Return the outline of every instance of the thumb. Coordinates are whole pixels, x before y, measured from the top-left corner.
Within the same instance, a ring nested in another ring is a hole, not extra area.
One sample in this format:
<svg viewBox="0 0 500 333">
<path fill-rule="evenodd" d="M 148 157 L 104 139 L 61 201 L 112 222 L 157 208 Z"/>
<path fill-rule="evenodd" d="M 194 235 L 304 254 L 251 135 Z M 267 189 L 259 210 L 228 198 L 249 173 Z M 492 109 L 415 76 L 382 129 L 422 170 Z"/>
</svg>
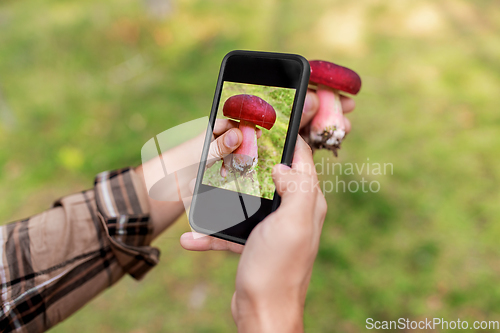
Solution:
<svg viewBox="0 0 500 333">
<path fill-rule="evenodd" d="M 223 158 L 234 151 L 241 145 L 243 138 L 242 132 L 238 128 L 234 128 L 225 132 L 224 134 L 220 136 L 210 144 L 209 152 L 207 158 L 207 167 L 209 167 L 219 160 Z"/>
<path fill-rule="evenodd" d="M 314 180 L 314 176 L 294 169 L 278 163 L 273 169 L 273 173 L 272 174 L 276 189 L 281 198 L 280 208 L 278 210 L 282 212 L 296 212 L 296 217 L 300 214 L 308 214 L 314 209 L 316 199 L 318 192 L 317 184 Z"/>
<path fill-rule="evenodd" d="M 276 190 L 282 198 L 288 191 L 289 193 L 288 188 L 293 178 L 293 174 L 296 173 L 293 169 L 283 164 L 276 164 L 272 170 L 272 177 L 275 184 Z"/>
<path fill-rule="evenodd" d="M 276 190 L 283 200 L 282 202 L 289 201 L 301 205 L 308 202 L 308 198 L 314 198 L 317 190 L 317 177 L 313 162 L 311 149 L 299 135 L 293 157 L 292 168 L 282 164 L 278 164 L 274 166 L 272 174 Z"/>
<path fill-rule="evenodd" d="M 294 192 L 301 194 L 309 195 L 311 191 L 314 191 L 314 188 L 317 183 L 317 177 L 311 149 L 305 141 L 299 136 L 296 143 L 292 165 L 292 168 L 282 164 L 275 165 L 272 171 L 272 175 L 278 194 L 282 197 L 289 193 Z"/>
</svg>

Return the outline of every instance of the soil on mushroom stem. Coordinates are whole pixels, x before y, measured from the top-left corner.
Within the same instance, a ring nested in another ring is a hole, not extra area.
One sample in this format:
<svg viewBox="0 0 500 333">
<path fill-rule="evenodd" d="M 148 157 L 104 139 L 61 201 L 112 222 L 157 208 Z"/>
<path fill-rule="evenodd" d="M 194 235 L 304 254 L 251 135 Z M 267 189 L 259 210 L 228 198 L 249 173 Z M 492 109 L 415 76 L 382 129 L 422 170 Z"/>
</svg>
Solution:
<svg viewBox="0 0 500 333">
<path fill-rule="evenodd" d="M 262 135 L 258 140 L 258 162 L 254 169 L 253 175 L 236 175 L 241 192 L 269 199 L 273 198 L 275 190 L 275 186 L 272 179 L 271 174 L 273 166 L 281 162 L 282 154 L 295 93 L 295 89 L 254 85 L 229 82 L 224 82 L 218 113 L 222 117 L 222 108 L 226 100 L 233 95 L 242 94 L 251 94 L 260 97 L 273 106 L 276 112 L 276 121 L 274 125 L 270 130 L 262 129 Z M 205 173 L 203 180 L 203 184 L 236 191 L 236 185 L 234 181 L 234 175 L 228 174 L 225 178 L 220 175 L 220 170 L 222 162 L 220 161 L 211 166 Z"/>
</svg>

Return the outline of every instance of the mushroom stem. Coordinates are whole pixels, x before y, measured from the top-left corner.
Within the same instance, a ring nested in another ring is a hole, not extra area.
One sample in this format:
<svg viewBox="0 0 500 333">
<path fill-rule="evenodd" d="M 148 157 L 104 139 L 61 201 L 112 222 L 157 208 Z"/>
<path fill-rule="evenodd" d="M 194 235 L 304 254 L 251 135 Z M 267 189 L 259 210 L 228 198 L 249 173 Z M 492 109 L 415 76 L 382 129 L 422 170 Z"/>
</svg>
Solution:
<svg viewBox="0 0 500 333">
<path fill-rule="evenodd" d="M 310 138 L 315 148 L 326 148 L 332 150 L 337 157 L 336 149 L 340 149 L 340 145 L 345 135 L 345 126 L 340 98 L 337 90 L 328 87 L 324 85 L 319 84 L 316 91 L 319 101 L 319 109 L 312 121 L 311 124 Z"/>
<path fill-rule="evenodd" d="M 240 129 L 243 135 L 243 139 L 241 145 L 233 152 L 232 165 L 235 169 L 241 172 L 247 171 L 255 166 L 258 160 L 258 154 L 257 137 L 255 128 L 255 124 L 242 120 L 239 125 L 239 129 Z"/>
</svg>

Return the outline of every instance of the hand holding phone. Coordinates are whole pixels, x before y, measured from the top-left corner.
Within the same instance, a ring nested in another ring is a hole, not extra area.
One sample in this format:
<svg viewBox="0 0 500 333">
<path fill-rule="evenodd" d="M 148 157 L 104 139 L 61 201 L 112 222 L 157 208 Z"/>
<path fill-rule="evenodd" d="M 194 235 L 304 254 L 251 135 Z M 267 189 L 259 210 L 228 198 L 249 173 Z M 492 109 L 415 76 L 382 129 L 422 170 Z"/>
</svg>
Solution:
<svg viewBox="0 0 500 333">
<path fill-rule="evenodd" d="M 282 198 L 280 207 L 255 227 L 247 242 L 239 263 L 236 279 L 236 289 L 232 303 L 232 313 L 239 331 L 251 328 L 255 331 L 263 332 L 290 331 L 301 331 L 303 307 L 315 257 L 317 253 L 321 231 L 326 211 L 326 202 L 317 184 L 317 177 L 310 147 L 299 136 L 291 168 L 280 164 L 273 169 L 273 178 L 278 192 Z M 186 248 L 192 250 L 230 250 L 234 252 L 242 252 L 244 246 L 216 238 L 206 237 L 194 239 L 189 232 L 181 237 L 181 244 Z"/>
<path fill-rule="evenodd" d="M 185 249 L 198 251 L 215 250 L 228 250 L 243 254 L 240 260 L 236 281 L 236 290 L 232 302 L 232 313 L 239 330 L 250 329 L 263 332 L 280 330 L 293 331 L 302 331 L 302 315 L 306 290 L 310 279 L 313 262 L 317 252 L 321 230 L 326 211 L 326 203 L 323 196 L 317 187 L 317 178 L 310 148 L 302 139 L 298 137 L 292 168 L 281 165 L 274 168 L 273 177 L 278 194 L 282 196 L 282 204 L 276 212 L 266 218 L 255 227 L 245 247 L 228 240 L 224 237 L 215 238 L 211 237 L 193 238 L 192 233 L 186 233 L 181 238 L 181 244 Z M 319 107 L 318 99 L 314 91 L 308 91 L 300 128 L 306 129 Z M 351 112 L 354 108 L 354 100 L 340 95 L 343 113 Z M 346 118 L 346 134 L 352 128 Z M 296 184 L 303 184 L 300 188 Z"/>
</svg>

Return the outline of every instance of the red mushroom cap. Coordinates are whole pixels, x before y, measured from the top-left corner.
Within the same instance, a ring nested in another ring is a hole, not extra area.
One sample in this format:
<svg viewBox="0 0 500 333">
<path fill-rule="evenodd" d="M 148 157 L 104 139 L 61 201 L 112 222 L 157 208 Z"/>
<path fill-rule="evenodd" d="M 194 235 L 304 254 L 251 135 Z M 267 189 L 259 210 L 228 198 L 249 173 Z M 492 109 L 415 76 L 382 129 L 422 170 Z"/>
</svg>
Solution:
<svg viewBox="0 0 500 333">
<path fill-rule="evenodd" d="M 276 120 L 276 114 L 274 108 L 268 103 L 259 97 L 252 95 L 242 94 L 233 96 L 227 99 L 223 107 L 223 112 L 224 116 L 238 120 L 250 122 L 254 124 L 270 130 L 273 126 Z"/>
<path fill-rule="evenodd" d="M 318 60 L 309 61 L 311 69 L 310 82 L 320 84 L 352 94 L 357 94 L 361 87 L 361 78 L 357 73 L 347 68 L 330 62 Z"/>
</svg>

